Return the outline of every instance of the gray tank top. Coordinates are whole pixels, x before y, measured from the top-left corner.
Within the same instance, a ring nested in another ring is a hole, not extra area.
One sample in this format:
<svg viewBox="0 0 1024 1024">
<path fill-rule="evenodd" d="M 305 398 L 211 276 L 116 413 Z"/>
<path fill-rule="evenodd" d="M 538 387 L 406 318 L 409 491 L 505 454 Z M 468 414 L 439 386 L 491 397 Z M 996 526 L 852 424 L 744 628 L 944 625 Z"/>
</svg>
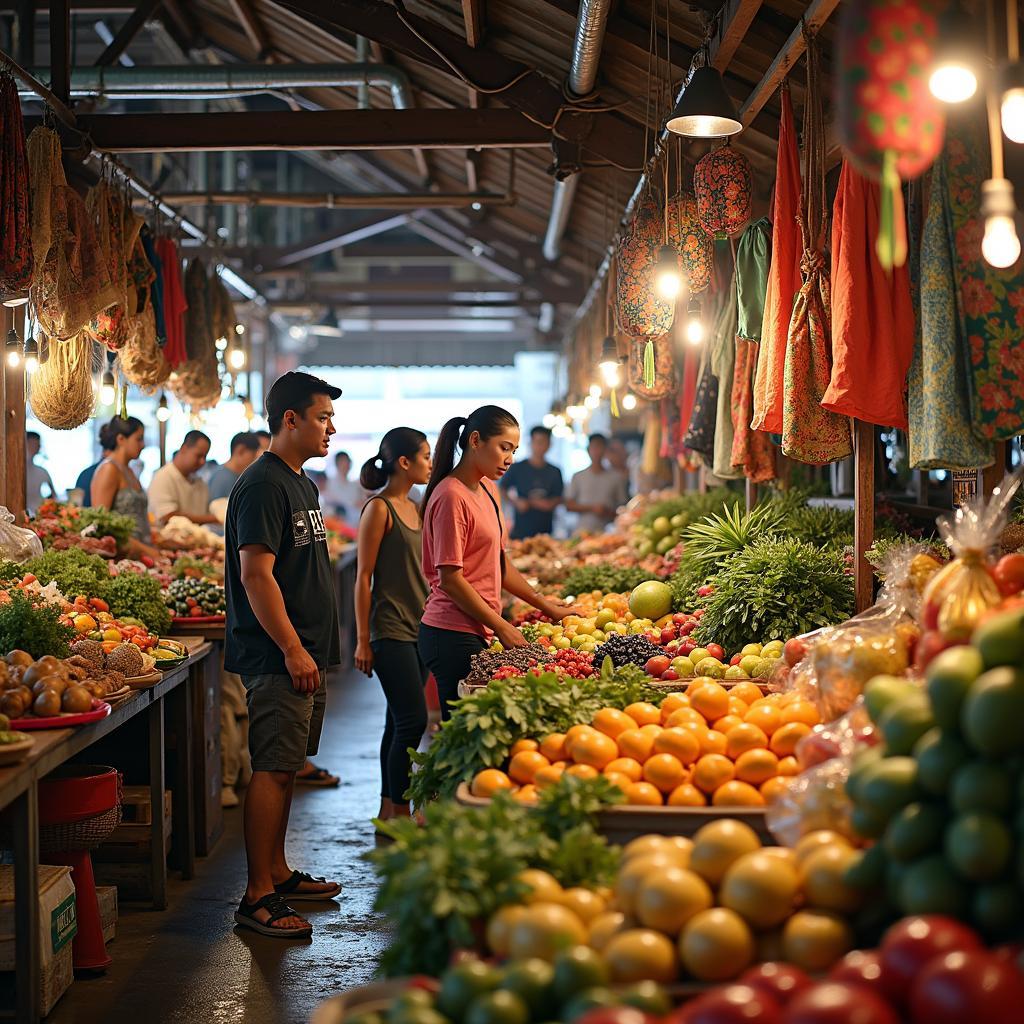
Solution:
<svg viewBox="0 0 1024 1024">
<path fill-rule="evenodd" d="M 386 639 L 410 642 L 416 642 L 421 617 L 428 593 L 428 587 L 422 571 L 422 529 L 411 529 L 401 519 L 388 499 L 379 495 L 369 500 L 382 500 L 389 510 L 392 525 L 382 538 L 372 579 L 372 601 L 370 618 L 371 641 Z"/>
<path fill-rule="evenodd" d="M 145 491 L 127 485 L 127 480 L 123 471 L 117 463 L 110 459 L 106 459 L 100 464 L 111 463 L 121 476 L 122 485 L 116 493 L 111 505 L 111 511 L 128 516 L 135 520 L 136 525 L 133 534 L 134 538 L 149 545 L 152 539 L 148 511 L 148 498 Z"/>
</svg>

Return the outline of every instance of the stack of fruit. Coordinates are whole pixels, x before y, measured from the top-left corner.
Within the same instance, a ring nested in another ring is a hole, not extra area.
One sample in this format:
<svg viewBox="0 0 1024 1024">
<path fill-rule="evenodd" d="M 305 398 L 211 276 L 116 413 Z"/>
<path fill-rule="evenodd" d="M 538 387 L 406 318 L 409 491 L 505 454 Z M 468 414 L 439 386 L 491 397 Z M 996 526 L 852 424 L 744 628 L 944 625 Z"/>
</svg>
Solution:
<svg viewBox="0 0 1024 1024">
<path fill-rule="evenodd" d="M 80 639 L 88 639 L 104 644 L 104 651 L 111 651 L 123 643 L 130 643 L 145 651 L 156 647 L 159 637 L 149 631 L 141 620 L 128 617 L 118 619 L 111 614 L 106 602 L 98 598 L 87 599 L 79 596 L 62 617 L 62 621 L 74 628 Z"/>
<path fill-rule="evenodd" d="M 533 802 L 539 790 L 557 781 L 563 772 L 589 779 L 602 774 L 622 791 L 628 804 L 679 807 L 762 807 L 786 789 L 786 777 L 799 773 L 795 748 L 820 720 L 815 706 L 793 694 L 762 695 L 760 688 L 750 681 L 740 682 L 728 690 L 713 679 L 693 681 L 685 693 L 670 693 L 658 706 L 645 702 L 634 703 L 622 710 L 610 707 L 600 709 L 589 724 L 577 724 L 564 733 L 522 739 L 512 747 L 506 772 L 493 767 L 477 773 L 470 788 L 474 796 L 489 797 L 499 790 L 511 790 L 520 801 Z"/>
<path fill-rule="evenodd" d="M 192 577 L 185 577 L 171 582 L 164 593 L 164 602 L 175 618 L 224 616 L 226 609 L 225 589 L 213 580 Z"/>
</svg>

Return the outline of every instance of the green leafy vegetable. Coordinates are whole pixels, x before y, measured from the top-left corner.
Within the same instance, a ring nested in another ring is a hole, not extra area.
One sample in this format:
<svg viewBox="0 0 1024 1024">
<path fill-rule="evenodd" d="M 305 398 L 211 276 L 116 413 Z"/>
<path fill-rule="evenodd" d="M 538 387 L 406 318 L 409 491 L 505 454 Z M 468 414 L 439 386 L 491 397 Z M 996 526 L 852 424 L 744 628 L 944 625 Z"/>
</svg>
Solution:
<svg viewBox="0 0 1024 1024">
<path fill-rule="evenodd" d="M 105 598 L 104 588 L 110 580 L 109 562 L 98 556 L 88 554 L 76 547 L 64 550 L 51 549 L 24 564 L 23 571 L 34 574 L 43 587 L 54 580 L 60 591 L 70 602 L 80 595 Z"/>
<path fill-rule="evenodd" d="M 855 514 L 852 510 L 840 509 L 829 506 L 805 506 L 792 511 L 787 518 L 785 531 L 786 535 L 821 547 L 840 549 L 853 544 Z"/>
<path fill-rule="evenodd" d="M 635 566 L 624 567 L 607 564 L 580 566 L 571 571 L 563 584 L 561 594 L 563 598 L 591 592 L 596 590 L 606 594 L 627 592 L 649 579 L 651 574 Z"/>
<path fill-rule="evenodd" d="M 95 526 L 94 533 L 97 537 L 110 536 L 114 538 L 118 548 L 124 548 L 134 533 L 136 523 L 132 517 L 117 513 L 103 507 L 89 507 L 79 510 L 79 519 L 80 531 L 85 531 L 88 526 Z"/>
<path fill-rule="evenodd" d="M 34 659 L 48 654 L 60 658 L 69 657 L 69 644 L 76 634 L 73 628 L 59 623 L 60 608 L 50 605 L 36 605 L 20 591 L 14 591 L 7 603 L 0 605 L 0 652 L 5 653 L 17 649 L 27 651 Z"/>
<path fill-rule="evenodd" d="M 171 614 L 164 601 L 159 580 L 154 577 L 130 572 L 124 572 L 109 580 L 100 596 L 109 603 L 111 614 L 118 618 L 135 617 L 142 621 L 150 631 L 165 636 L 171 627 Z"/>
</svg>

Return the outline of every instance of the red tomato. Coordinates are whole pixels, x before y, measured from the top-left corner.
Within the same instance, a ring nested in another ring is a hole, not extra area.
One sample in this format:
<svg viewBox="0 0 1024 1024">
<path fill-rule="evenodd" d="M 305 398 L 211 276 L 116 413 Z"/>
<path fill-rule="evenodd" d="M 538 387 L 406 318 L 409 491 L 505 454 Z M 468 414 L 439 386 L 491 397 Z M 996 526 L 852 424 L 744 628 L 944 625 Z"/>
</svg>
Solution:
<svg viewBox="0 0 1024 1024">
<path fill-rule="evenodd" d="M 807 974 L 799 968 L 785 963 L 775 962 L 767 962 L 748 969 L 739 979 L 741 983 L 759 988 L 773 996 L 776 1000 L 785 1005 L 798 993 L 812 984 L 811 980 Z"/>
<path fill-rule="evenodd" d="M 783 657 L 786 663 L 792 667 L 799 663 L 807 653 L 808 646 L 806 641 L 799 637 L 795 637 L 786 641 L 784 646 Z"/>
<path fill-rule="evenodd" d="M 663 645 L 667 644 L 676 639 L 677 635 L 675 630 L 672 628 L 666 627 L 661 630 L 660 636 L 660 640 Z"/>
<path fill-rule="evenodd" d="M 667 656 L 659 655 L 650 658 L 644 665 L 644 669 L 648 674 L 657 678 L 661 676 L 670 666 L 670 660 Z"/>
<path fill-rule="evenodd" d="M 848 954 L 833 967 L 828 976 L 830 980 L 864 985 L 888 1000 L 898 1001 L 902 998 L 899 984 L 894 981 L 883 965 L 879 950 L 854 950 Z"/>
<path fill-rule="evenodd" d="M 905 990 L 930 961 L 946 953 L 981 949 L 981 943 L 976 933 L 953 918 L 941 915 L 921 915 L 902 919 L 888 929 L 883 938 L 880 950 L 883 967 L 901 989 Z"/>
<path fill-rule="evenodd" d="M 782 1024 L 782 1010 L 778 1001 L 766 989 L 745 984 L 731 984 L 706 993 L 696 999 L 688 1009 L 685 1018 L 685 1024 L 747 1024 L 752 1021 L 758 1024 Z"/>
<path fill-rule="evenodd" d="M 815 985 L 797 994 L 788 1005 L 785 1018 L 786 1024 L 900 1024 L 900 1019 L 893 1007 L 878 995 L 861 985 L 841 982 L 823 982 Z"/>
<path fill-rule="evenodd" d="M 725 658 L 725 650 L 721 645 L 714 643 L 709 643 L 706 647 L 709 656 L 721 661 Z"/>
<path fill-rule="evenodd" d="M 1004 556 L 997 562 L 992 572 L 993 577 L 999 588 L 1001 594 L 1005 597 L 1017 594 L 1024 590 L 1024 554 L 1018 553 L 1012 553 Z"/>
<path fill-rule="evenodd" d="M 937 958 L 927 965 L 914 984 L 910 996 L 911 1021 L 915 1024 L 969 1024 L 976 1022 L 987 1024 L 1018 1024 L 1024 1016 L 1024 978 L 1013 965 L 987 951 L 953 951 Z"/>
</svg>

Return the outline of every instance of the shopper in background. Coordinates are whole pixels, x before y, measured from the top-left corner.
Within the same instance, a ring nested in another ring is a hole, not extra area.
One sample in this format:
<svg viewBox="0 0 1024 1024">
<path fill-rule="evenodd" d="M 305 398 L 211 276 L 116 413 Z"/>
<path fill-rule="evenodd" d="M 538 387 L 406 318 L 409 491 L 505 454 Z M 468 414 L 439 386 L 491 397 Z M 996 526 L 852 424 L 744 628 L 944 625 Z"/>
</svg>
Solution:
<svg viewBox="0 0 1024 1024">
<path fill-rule="evenodd" d="M 409 815 L 409 803 L 404 797 L 410 782 L 409 748 L 417 748 L 426 730 L 428 717 L 424 688 L 428 674 L 417 648 L 418 629 L 428 591 L 422 568 L 422 525 L 419 508 L 409 496 L 411 487 L 429 482 L 432 457 L 425 433 L 412 428 L 398 426 L 383 436 L 377 455 L 363 464 L 359 481 L 366 490 L 380 492 L 372 496 L 363 509 L 359 526 L 355 603 L 357 634 L 355 667 L 369 676 L 376 672 L 387 701 L 386 722 L 380 750 L 382 786 L 380 820 Z"/>
<path fill-rule="evenodd" d="M 26 509 L 29 515 L 34 515 L 44 498 L 56 498 L 56 491 L 49 473 L 46 469 L 36 464 L 35 460 L 41 452 L 41 439 L 39 433 L 34 431 L 27 431 L 26 435 Z M 43 493 L 44 487 L 46 491 L 45 497 Z"/>
<path fill-rule="evenodd" d="M 625 442 L 619 437 L 613 437 L 608 440 L 606 455 L 609 470 L 622 476 L 626 483 L 626 501 L 629 500 L 631 489 L 630 482 L 631 474 L 629 464 L 629 451 Z"/>
<path fill-rule="evenodd" d="M 458 684 L 468 673 L 472 656 L 482 650 L 492 634 L 506 647 L 525 646 L 527 642 L 520 631 L 502 618 L 502 589 L 530 604 L 552 619 L 560 619 L 574 612 L 569 606 L 547 600 L 535 592 L 505 556 L 506 534 L 495 481 L 501 479 L 511 466 L 521 437 L 517 420 L 501 407 L 485 406 L 473 411 L 468 418 L 456 417 L 446 423 L 439 436 L 424 504 L 423 523 L 423 566 L 430 590 L 419 630 L 419 648 L 422 659 L 436 678 L 443 719 L 450 717 L 450 703 L 458 697 Z M 463 453 L 456 465 L 456 443 Z"/>
<path fill-rule="evenodd" d="M 515 463 L 502 478 L 499 486 L 512 504 L 516 512 L 511 533 L 511 539 L 521 539 L 552 532 L 554 511 L 561 501 L 563 490 L 563 478 L 559 469 L 547 461 L 546 457 L 551 445 L 552 431 L 544 426 L 534 426 L 530 433 L 530 455 L 528 459 Z"/>
<path fill-rule="evenodd" d="M 352 464 L 350 455 L 343 450 L 335 454 L 335 476 L 327 481 L 325 496 L 327 504 L 331 511 L 353 527 L 359 523 L 362 510 L 370 494 L 359 480 L 349 480 Z"/>
<path fill-rule="evenodd" d="M 240 432 L 230 440 L 230 459 L 214 471 L 208 483 L 208 495 L 210 501 L 229 497 L 232 488 L 244 470 L 250 466 L 260 454 L 259 438 L 252 432 Z"/>
<path fill-rule="evenodd" d="M 244 826 L 249 882 L 235 917 L 237 923 L 267 936 L 309 939 L 312 926 L 289 906 L 289 900 L 331 900 L 341 892 L 341 885 L 289 868 L 284 845 L 296 773 L 318 749 L 326 700 L 326 670 L 340 663 L 340 632 L 333 576 L 317 489 L 302 469 L 307 460 L 326 456 L 333 433 L 333 402 L 342 391 L 309 374 L 290 371 L 276 381 L 265 398 L 272 439 L 270 449 L 243 473 L 232 492 L 226 523 L 225 577 L 227 608 L 225 669 L 240 674 L 247 692 L 252 777 L 245 797 Z"/>
<path fill-rule="evenodd" d="M 618 507 L 627 502 L 628 483 L 620 474 L 605 467 L 604 460 L 607 448 L 607 439 L 603 434 L 595 433 L 589 437 L 588 449 L 591 465 L 573 476 L 566 493 L 565 505 L 568 510 L 579 514 L 577 530 L 582 533 L 602 532 L 613 521 Z"/>
<path fill-rule="evenodd" d="M 134 417 L 114 417 L 100 429 L 100 445 L 107 455 L 96 469 L 91 479 L 91 507 L 105 508 L 131 517 L 136 523 L 128 553 L 137 557 L 141 555 L 155 556 L 158 552 L 152 545 L 152 529 L 150 524 L 148 499 L 130 463 L 139 457 L 145 445 L 143 422 Z"/>
<path fill-rule="evenodd" d="M 96 471 L 99 467 L 110 455 L 111 451 L 102 446 L 102 429 L 100 433 L 101 459 L 82 470 L 76 480 L 75 489 L 81 491 L 82 495 L 81 503 L 83 507 L 91 507 L 92 503 L 91 488 L 93 478 Z"/>
<path fill-rule="evenodd" d="M 257 438 L 259 443 L 259 456 L 269 449 L 271 438 L 270 432 L 266 430 L 258 430 L 253 432 Z"/>
<path fill-rule="evenodd" d="M 197 474 L 205 463 L 210 449 L 210 438 L 199 430 L 190 430 L 185 436 L 179 449 L 174 455 L 171 461 L 155 472 L 149 488 L 149 501 L 156 522 L 162 526 L 173 516 L 181 516 L 200 526 L 218 522 L 217 518 L 209 512 L 209 494 L 206 482 L 200 479 Z"/>
</svg>

